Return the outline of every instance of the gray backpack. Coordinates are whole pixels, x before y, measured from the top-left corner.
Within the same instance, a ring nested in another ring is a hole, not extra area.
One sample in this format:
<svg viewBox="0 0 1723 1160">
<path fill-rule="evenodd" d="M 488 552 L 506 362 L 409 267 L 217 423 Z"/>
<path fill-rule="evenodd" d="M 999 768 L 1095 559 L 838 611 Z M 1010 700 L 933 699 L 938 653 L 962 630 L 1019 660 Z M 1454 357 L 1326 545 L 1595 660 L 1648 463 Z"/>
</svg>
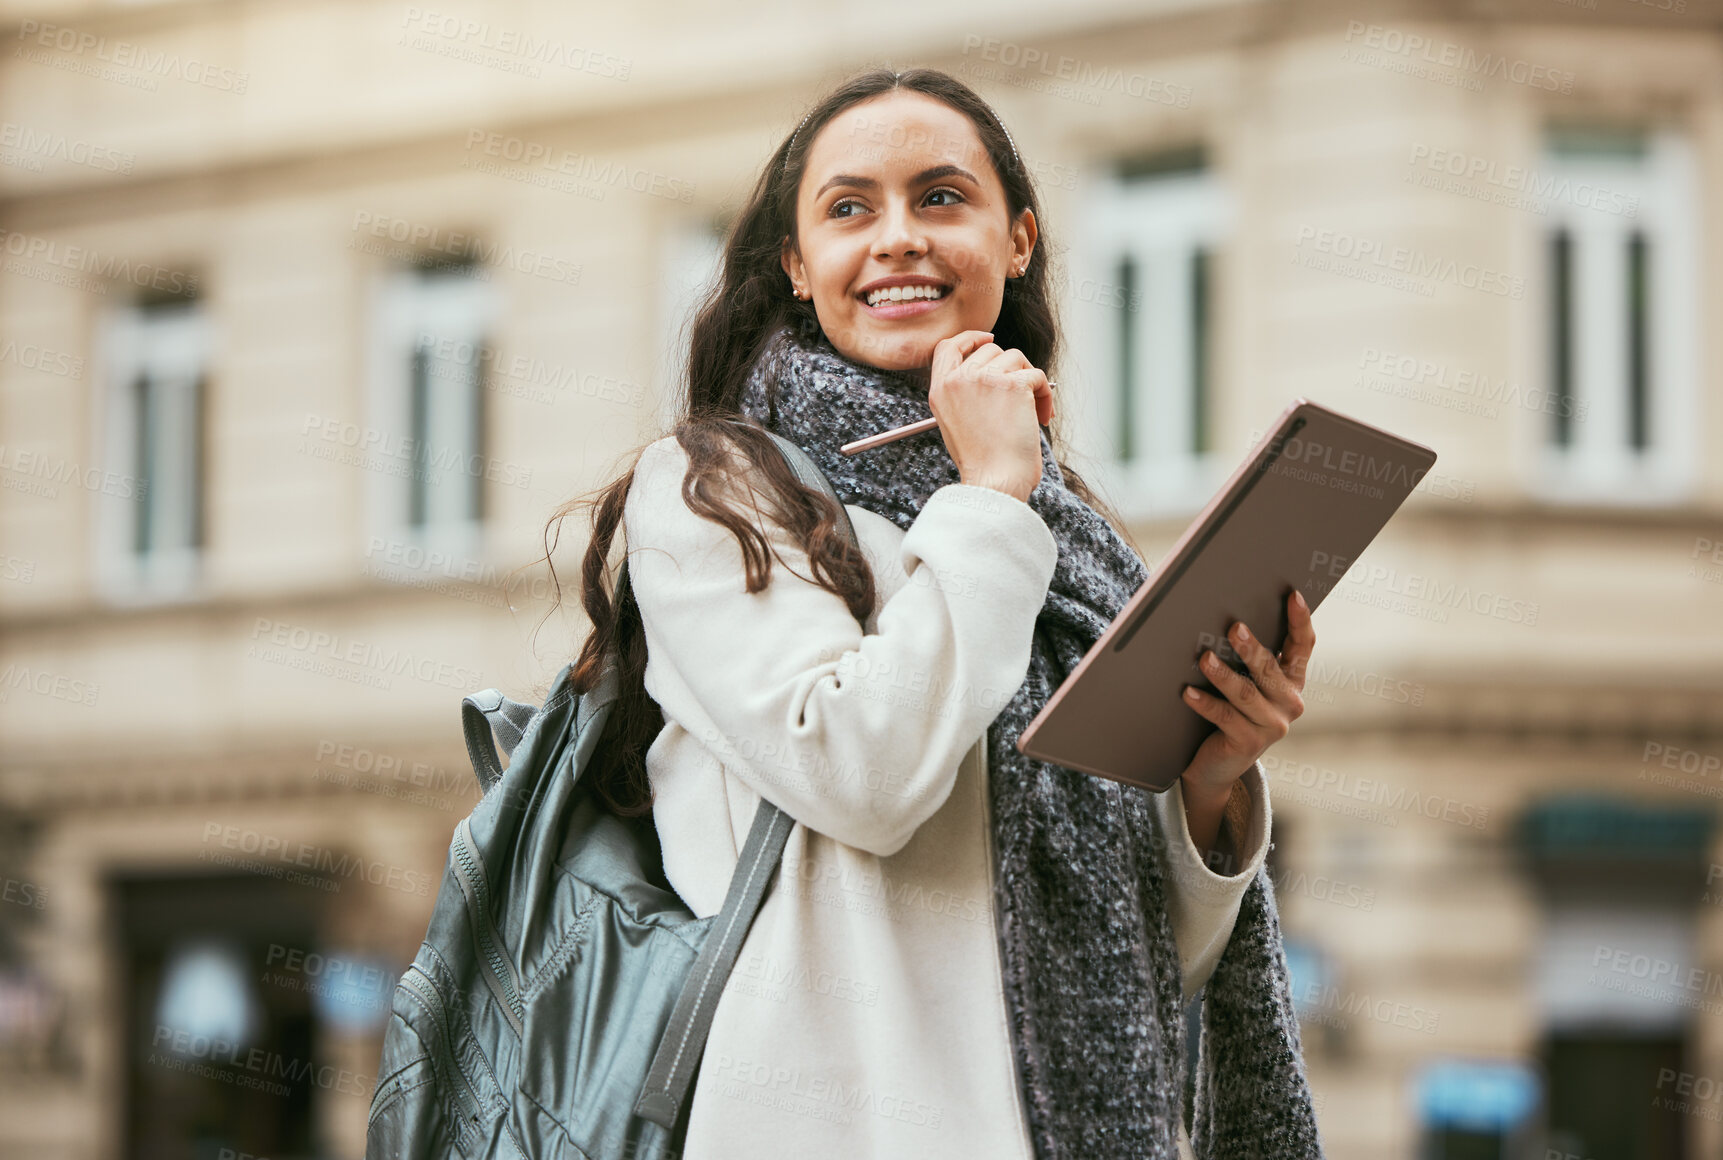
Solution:
<svg viewBox="0 0 1723 1160">
<path fill-rule="evenodd" d="M 591 692 L 577 696 L 568 684 L 572 663 L 562 667 L 542 707 L 510 700 L 492 688 L 462 699 L 462 730 L 485 796 L 456 828 L 426 937 L 394 991 L 368 1120 L 366 1160 L 424 1160 L 431 1157 L 669 1160 L 679 1154 L 693 1082 L 718 999 L 781 858 L 793 819 L 762 799 L 719 914 L 699 920 L 667 885 L 652 818 L 624 819 L 602 808 L 581 773 L 589 767 L 617 691 L 614 665 Z M 799 477 L 843 506 L 815 462 L 795 444 L 769 431 Z M 841 525 L 853 544 L 856 535 L 845 511 Z M 491 735 L 509 756 L 503 769 Z M 625 564 L 618 585 L 619 598 L 628 583 Z"/>
</svg>

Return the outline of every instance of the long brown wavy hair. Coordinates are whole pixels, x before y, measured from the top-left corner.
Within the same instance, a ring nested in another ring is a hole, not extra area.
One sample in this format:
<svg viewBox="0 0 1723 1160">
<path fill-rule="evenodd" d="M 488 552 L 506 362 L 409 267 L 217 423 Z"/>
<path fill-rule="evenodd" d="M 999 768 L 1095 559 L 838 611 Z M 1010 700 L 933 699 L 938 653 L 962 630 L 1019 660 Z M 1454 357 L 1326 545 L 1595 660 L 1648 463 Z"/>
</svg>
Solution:
<svg viewBox="0 0 1723 1160">
<path fill-rule="evenodd" d="M 1048 235 L 1034 186 L 990 106 L 966 84 L 944 72 L 923 68 L 898 71 L 881 67 L 858 73 L 819 100 L 800 127 L 776 148 L 727 234 L 718 281 L 707 290 L 693 322 L 683 382 L 686 390 L 672 431 L 691 463 L 681 489 L 690 510 L 727 528 L 741 544 L 748 594 L 765 589 L 775 553 L 757 526 L 725 500 L 722 483 L 738 452 L 771 503 L 774 517 L 808 553 L 814 582 L 841 597 L 858 620 L 865 620 L 876 604 L 874 578 L 865 558 L 839 530 L 842 513 L 821 491 L 802 485 L 757 421 L 743 417 L 739 404 L 745 381 L 772 332 L 787 324 L 806 342 L 820 334 L 814 304 L 794 297 L 779 260 L 784 237 L 795 244 L 797 195 L 809 148 L 822 127 L 853 104 L 899 88 L 927 94 L 971 119 L 1004 188 L 1011 221 L 1027 208 L 1035 212 L 1040 239 L 1022 276 L 1008 281 L 993 339 L 1002 349 L 1019 348 L 1031 364 L 1052 375 L 1059 353 L 1060 329 L 1048 291 Z M 548 563 L 563 520 L 581 508 L 591 508 L 591 536 L 583 558 L 580 596 L 592 628 L 569 675 L 577 694 L 595 688 L 609 663 L 617 665 L 618 693 L 590 772 L 599 798 L 619 816 L 640 817 L 652 809 L 644 753 L 665 722 L 643 685 L 647 642 L 629 585 L 611 583 L 609 559 L 635 473 L 633 465 L 619 479 L 558 507 L 544 530 Z M 1122 521 L 1065 463 L 1063 441 L 1048 427 L 1049 441 L 1069 489 L 1105 517 L 1130 542 Z"/>
</svg>

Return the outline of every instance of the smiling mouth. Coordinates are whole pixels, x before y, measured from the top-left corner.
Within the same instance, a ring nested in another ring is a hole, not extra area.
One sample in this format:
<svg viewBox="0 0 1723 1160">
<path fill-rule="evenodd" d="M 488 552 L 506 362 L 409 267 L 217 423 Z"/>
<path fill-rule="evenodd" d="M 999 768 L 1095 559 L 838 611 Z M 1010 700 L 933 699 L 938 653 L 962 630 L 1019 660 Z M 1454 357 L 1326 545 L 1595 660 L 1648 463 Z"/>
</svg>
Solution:
<svg viewBox="0 0 1723 1160">
<path fill-rule="evenodd" d="M 894 287 L 873 291 L 860 297 L 870 310 L 903 314 L 903 308 L 914 307 L 928 308 L 950 296 L 951 288 L 943 286 L 917 286 Z"/>
</svg>

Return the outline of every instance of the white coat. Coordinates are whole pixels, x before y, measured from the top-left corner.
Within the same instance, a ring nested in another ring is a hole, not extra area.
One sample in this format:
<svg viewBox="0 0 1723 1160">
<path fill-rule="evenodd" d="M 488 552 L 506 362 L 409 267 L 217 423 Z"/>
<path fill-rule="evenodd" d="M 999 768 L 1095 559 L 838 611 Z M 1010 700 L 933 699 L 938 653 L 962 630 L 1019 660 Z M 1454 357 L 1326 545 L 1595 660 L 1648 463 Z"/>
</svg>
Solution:
<svg viewBox="0 0 1723 1160">
<path fill-rule="evenodd" d="M 781 866 L 718 1005 L 691 1106 L 684 1160 L 775 1157 L 1034 1160 L 1012 1058 L 995 925 L 985 729 L 1027 675 L 1033 627 L 1058 559 L 1056 539 L 1030 505 L 997 490 L 956 483 L 935 490 L 908 531 L 857 505 L 847 506 L 879 589 L 866 634 L 839 597 L 811 582 L 808 557 L 775 521 L 753 517 L 777 553 L 766 590 L 748 595 L 741 551 L 731 531 L 689 510 L 680 495 L 688 457 L 672 436 L 643 451 L 625 507 L 629 570 L 649 646 L 644 685 L 666 718 L 646 757 L 667 880 L 698 916 L 717 913 L 762 794 L 795 819 Z M 1234 876 L 1213 873 L 1190 840 L 1178 787 L 1155 798 L 1168 900 L 1187 998 L 1206 981 L 1231 933 L 1243 892 L 1266 856 L 1270 823 L 1267 787 L 1259 764 L 1244 776 L 1252 805 Z"/>
</svg>

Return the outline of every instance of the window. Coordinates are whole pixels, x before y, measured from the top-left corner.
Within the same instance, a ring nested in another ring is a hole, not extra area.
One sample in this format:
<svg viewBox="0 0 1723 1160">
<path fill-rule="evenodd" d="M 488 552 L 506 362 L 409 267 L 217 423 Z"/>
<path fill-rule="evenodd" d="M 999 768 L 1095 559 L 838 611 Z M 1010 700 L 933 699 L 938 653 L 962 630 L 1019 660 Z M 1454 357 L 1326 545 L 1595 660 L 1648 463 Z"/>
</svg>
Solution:
<svg viewBox="0 0 1723 1160">
<path fill-rule="evenodd" d="M 1532 179 L 1550 208 L 1545 235 L 1547 390 L 1541 490 L 1547 498 L 1610 503 L 1657 503 L 1678 500 L 1688 491 L 1696 465 L 1697 400 L 1697 221 L 1693 200 L 1692 165 L 1682 138 L 1673 132 L 1556 128 L 1547 135 L 1542 171 Z"/>
<path fill-rule="evenodd" d="M 1655 1096 L 1674 1092 L 1657 1077 L 1699 1070 L 1695 1021 L 1686 1004 L 1701 993 L 1658 979 L 1641 979 L 1634 974 L 1639 961 L 1686 965 L 1695 962 L 1696 926 L 1691 905 L 1649 893 L 1599 902 L 1579 898 L 1559 900 L 1547 908 L 1536 977 L 1546 1020 L 1538 1052 L 1549 1081 L 1548 1123 L 1551 1144 L 1581 1156 L 1631 1156 L 1674 1160 L 1687 1154 L 1685 1116 L 1663 1109 Z"/>
<path fill-rule="evenodd" d="M 1229 215 L 1228 203 L 1200 148 L 1187 148 L 1123 160 L 1091 182 L 1093 202 L 1082 216 L 1088 228 L 1074 269 L 1079 277 L 1066 291 L 1089 391 L 1086 420 L 1089 445 L 1099 449 L 1128 513 L 1167 514 L 1197 510 L 1224 477 L 1214 440 L 1213 312 L 1216 255 Z"/>
<path fill-rule="evenodd" d="M 479 551 L 487 508 L 485 480 L 498 473 L 489 469 L 485 372 L 490 352 L 488 337 L 494 314 L 490 283 L 471 266 L 443 263 L 393 271 L 385 277 L 381 293 L 380 326 L 373 357 L 373 428 L 365 432 L 367 448 L 374 449 L 374 460 L 364 458 L 376 524 L 388 536 L 437 550 L 470 554 Z"/>
<path fill-rule="evenodd" d="M 189 596 L 198 585 L 207 536 L 206 515 L 209 328 L 202 304 L 194 299 L 173 299 L 128 305 L 110 318 L 107 333 L 108 372 L 104 439 L 106 464 L 117 486 L 103 486 L 98 528 L 98 583 L 111 600 Z"/>
<path fill-rule="evenodd" d="M 682 222 L 666 234 L 661 253 L 659 287 L 661 330 L 659 360 L 659 431 L 668 431 L 678 419 L 677 411 L 686 400 L 685 374 L 691 330 L 696 312 L 720 275 L 727 224 L 718 220 L 696 219 Z"/>
<path fill-rule="evenodd" d="M 1689 1155 L 1688 1131 L 1695 1115 L 1675 1102 L 1691 1093 L 1675 1092 L 1671 1077 L 1706 1073 L 1700 1064 L 1703 1027 L 1699 1015 L 1712 1000 L 1714 973 L 1693 967 L 1702 963 L 1703 914 L 1713 896 L 1715 813 L 1701 806 L 1644 802 L 1619 794 L 1563 793 L 1532 801 L 1516 824 L 1516 853 L 1537 891 L 1542 930 L 1530 976 L 1541 1025 L 1537 1060 L 1547 1078 L 1547 1147 L 1584 1157 L 1629 1156 L 1658 1160 Z"/>
</svg>

